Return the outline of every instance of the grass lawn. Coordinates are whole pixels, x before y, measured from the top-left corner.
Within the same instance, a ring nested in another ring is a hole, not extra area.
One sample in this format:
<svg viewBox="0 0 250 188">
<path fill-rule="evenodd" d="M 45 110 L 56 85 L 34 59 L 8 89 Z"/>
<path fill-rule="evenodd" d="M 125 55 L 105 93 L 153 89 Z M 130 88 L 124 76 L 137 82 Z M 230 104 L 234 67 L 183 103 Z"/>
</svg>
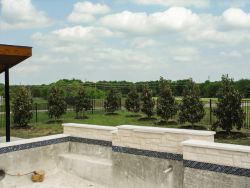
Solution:
<svg viewBox="0 0 250 188">
<path fill-rule="evenodd" d="M 86 115 L 90 118 L 82 120 L 74 118 L 76 113 L 70 111 L 61 118 L 62 122 L 67 123 L 79 123 L 111 126 L 115 126 L 127 124 L 133 125 L 150 126 L 159 127 L 176 128 L 180 128 L 189 124 L 183 125 L 167 125 L 161 126 L 155 124 L 155 120 L 145 121 L 139 121 L 137 117 L 127 117 L 132 114 L 126 111 L 119 111 L 117 115 L 105 115 L 104 112 L 98 111 L 93 114 L 89 111 Z M 39 112 L 38 119 L 39 123 L 35 123 L 35 116 L 30 124 L 30 129 L 21 129 L 11 128 L 11 135 L 17 137 L 25 138 L 29 138 L 50 135 L 63 133 L 63 129 L 61 123 L 55 123 L 51 124 L 47 123 L 48 117 L 46 112 Z M 226 136 L 220 132 L 219 132 L 215 138 L 216 142 L 229 143 L 245 145 L 250 145 L 250 130 L 243 129 L 238 133 L 233 133 L 229 136 Z M 5 129 L 3 124 L 1 124 L 0 129 L 0 135 L 5 135 Z M 210 125 L 201 125 L 206 129 L 210 129 Z"/>
</svg>

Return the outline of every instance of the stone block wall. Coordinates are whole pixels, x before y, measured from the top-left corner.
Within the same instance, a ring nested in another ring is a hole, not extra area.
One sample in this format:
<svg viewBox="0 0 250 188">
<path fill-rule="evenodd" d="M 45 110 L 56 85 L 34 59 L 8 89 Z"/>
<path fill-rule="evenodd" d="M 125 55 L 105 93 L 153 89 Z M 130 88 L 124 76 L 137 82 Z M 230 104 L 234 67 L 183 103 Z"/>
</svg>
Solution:
<svg viewBox="0 0 250 188">
<path fill-rule="evenodd" d="M 71 136 L 84 138 L 97 140 L 112 141 L 112 136 L 111 132 L 117 130 L 117 128 L 116 127 L 106 126 L 91 125 L 83 124 L 69 123 L 65 123 L 64 125 L 63 123 L 64 130 L 64 134 L 67 134 Z"/>
<path fill-rule="evenodd" d="M 209 131 L 186 130 L 180 129 L 160 128 L 154 127 L 147 127 L 128 125 L 117 126 L 117 131 L 113 131 L 112 145 L 115 146 L 133 148 L 144 150 L 149 150 L 153 151 L 173 153 L 178 154 L 182 154 L 182 142 L 186 140 L 192 139 L 197 140 L 203 140 L 211 142 L 214 142 L 214 136 L 215 132 Z"/>
<path fill-rule="evenodd" d="M 249 168 L 250 170 L 250 147 L 248 146 L 235 145 L 231 144 L 214 143 L 203 141 L 188 140 L 188 141 L 183 142 L 183 156 L 184 160 L 190 160 L 199 162 L 216 164 L 221 165 L 234 167 L 243 168 Z"/>
<path fill-rule="evenodd" d="M 214 141 L 214 136 L 215 132 L 149 127 L 145 127 L 129 125 L 124 125 L 115 127 L 80 124 L 68 123 L 70 124 L 63 124 L 64 130 L 64 134 L 32 139 L 21 140 L 16 142 L 0 144 L 0 167 L 5 169 L 10 172 L 30 170 L 42 167 L 56 168 L 58 160 L 58 156 L 63 153 L 67 153 L 82 160 L 86 158 L 90 161 L 93 157 L 91 164 L 99 161 L 106 161 L 110 166 L 110 173 L 106 174 L 109 178 L 114 188 L 139 187 L 149 188 L 154 187 L 161 188 L 165 187 L 174 188 L 232 188 L 236 187 L 243 188 L 250 188 L 250 147 L 237 145 L 216 143 Z M 21 165 L 18 165 L 19 161 L 23 161 Z"/>
</svg>

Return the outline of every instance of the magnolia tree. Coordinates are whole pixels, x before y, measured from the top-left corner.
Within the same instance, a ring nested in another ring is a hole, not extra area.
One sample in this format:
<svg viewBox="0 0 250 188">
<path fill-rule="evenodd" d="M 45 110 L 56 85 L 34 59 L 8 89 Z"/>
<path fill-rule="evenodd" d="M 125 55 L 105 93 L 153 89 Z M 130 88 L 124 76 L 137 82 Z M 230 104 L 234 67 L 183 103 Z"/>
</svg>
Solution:
<svg viewBox="0 0 250 188">
<path fill-rule="evenodd" d="M 130 93 L 129 91 L 128 96 L 125 102 L 125 107 L 128 111 L 132 112 L 137 113 L 140 111 L 140 98 L 139 94 L 136 89 L 136 88 L 133 84 L 130 88 Z"/>
<path fill-rule="evenodd" d="M 199 91 L 199 89 L 195 82 L 190 79 L 190 80 L 185 89 L 184 88 L 183 98 L 180 105 L 179 106 L 180 111 L 179 115 L 179 119 L 181 123 L 189 122 L 190 123 L 194 126 L 194 124 L 200 122 L 203 118 L 205 115 L 204 105 L 203 104 L 200 98 Z"/>
<path fill-rule="evenodd" d="M 76 118 L 80 118 L 82 119 L 86 117 L 85 115 L 85 111 L 90 110 L 92 106 L 91 101 L 87 95 L 84 88 L 82 87 L 80 87 L 78 91 L 77 96 L 75 98 L 75 104 Z"/>
<path fill-rule="evenodd" d="M 169 83 L 166 79 L 165 81 L 161 76 L 159 83 L 160 83 L 159 86 L 160 93 L 158 99 L 157 110 L 157 114 L 167 123 L 169 119 L 175 115 L 176 115 L 178 108 L 178 106 L 173 95 L 172 96 L 172 91 Z"/>
<path fill-rule="evenodd" d="M 141 99 L 142 101 L 142 107 L 141 111 L 146 114 L 148 118 L 151 118 L 152 117 L 154 113 L 153 112 L 155 103 L 152 97 L 152 92 L 149 88 L 148 85 L 145 85 L 143 88 Z"/>
<path fill-rule="evenodd" d="M 16 91 L 16 95 L 14 96 L 13 105 L 13 111 L 14 121 L 14 125 L 20 127 L 24 127 L 28 126 L 29 121 L 32 119 L 32 104 L 33 102 L 32 97 L 30 92 L 27 88 L 23 87 L 21 87 Z"/>
<path fill-rule="evenodd" d="M 218 102 L 217 107 L 213 112 L 216 117 L 217 117 L 217 121 L 213 126 L 214 130 L 218 127 L 220 127 L 228 133 L 230 133 L 233 128 L 234 127 L 235 127 L 239 130 L 242 128 L 245 116 L 242 108 L 241 107 L 241 103 L 242 97 L 239 92 L 235 89 L 233 84 L 234 84 L 233 80 L 231 79 L 227 76 L 223 75 L 222 78 L 222 85 L 219 91 L 218 96 Z"/>
<path fill-rule="evenodd" d="M 112 87 L 108 94 L 104 103 L 104 107 L 106 112 L 110 113 L 114 113 L 115 111 L 119 109 L 120 105 L 120 100 L 121 100 L 119 95 L 117 91 L 113 88 Z"/>
<path fill-rule="evenodd" d="M 56 86 L 52 86 L 52 88 L 50 90 L 48 98 L 48 114 L 51 119 L 53 118 L 58 119 L 66 112 L 67 106 L 66 102 L 65 101 L 61 90 Z"/>
</svg>

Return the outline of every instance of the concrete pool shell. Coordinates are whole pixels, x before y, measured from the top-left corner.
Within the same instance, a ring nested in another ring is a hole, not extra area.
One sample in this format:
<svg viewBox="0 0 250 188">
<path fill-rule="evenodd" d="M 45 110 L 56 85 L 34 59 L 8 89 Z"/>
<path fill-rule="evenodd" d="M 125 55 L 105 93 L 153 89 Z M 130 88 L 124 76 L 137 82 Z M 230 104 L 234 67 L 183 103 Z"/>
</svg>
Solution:
<svg viewBox="0 0 250 188">
<path fill-rule="evenodd" d="M 227 188 L 234 187 L 250 187 L 250 147 L 225 144 L 214 143 L 214 132 L 147 127 L 124 125 L 116 127 L 75 124 L 64 124 L 64 134 L 16 141 L 9 143 L 4 143 L 0 144 L 0 169 L 2 168 L 9 174 L 25 173 L 37 170 L 44 170 L 46 174 L 45 181 L 41 183 L 33 183 L 31 180 L 31 175 L 23 176 L 6 176 L 0 183 L 0 188 L 29 188 L 34 187 L 45 188 L 72 188 L 79 187 L 83 188 L 87 187 L 100 188 L 104 187 L 109 188 L 137 188 L 141 187 L 146 188 L 187 188 L 200 187 L 204 188 L 217 187 Z"/>
</svg>

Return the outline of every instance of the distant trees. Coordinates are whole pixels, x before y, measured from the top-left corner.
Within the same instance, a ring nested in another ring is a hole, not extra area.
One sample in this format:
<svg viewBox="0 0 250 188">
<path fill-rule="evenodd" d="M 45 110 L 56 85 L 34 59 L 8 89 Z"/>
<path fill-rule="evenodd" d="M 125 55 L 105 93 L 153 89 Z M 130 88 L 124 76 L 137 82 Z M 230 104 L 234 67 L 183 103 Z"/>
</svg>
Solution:
<svg viewBox="0 0 250 188">
<path fill-rule="evenodd" d="M 89 110 L 89 108 L 90 110 L 92 105 L 91 102 L 90 98 L 87 95 L 84 88 L 82 87 L 81 86 L 78 90 L 77 96 L 75 98 L 75 104 L 76 118 L 80 118 L 81 119 L 86 118 L 85 115 L 85 111 Z M 80 112 L 80 116 L 79 114 Z"/>
<path fill-rule="evenodd" d="M 32 97 L 30 92 L 27 88 L 23 87 L 21 87 L 16 90 L 16 95 L 14 96 L 13 105 L 13 111 L 14 121 L 14 125 L 18 127 L 27 127 L 29 122 L 32 118 L 32 104 L 33 102 Z"/>
<path fill-rule="evenodd" d="M 162 77 L 161 76 L 159 83 L 159 87 L 160 93 L 158 99 L 157 110 L 157 114 L 164 120 L 168 123 L 168 120 L 176 114 L 178 109 L 178 106 L 175 100 L 175 97 L 172 95 L 172 91 L 169 82 Z"/>
<path fill-rule="evenodd" d="M 31 92 L 33 97 L 39 98 L 48 99 L 49 91 L 53 85 L 57 85 L 63 92 L 63 96 L 66 97 L 76 96 L 77 92 L 77 88 L 82 85 L 84 85 L 86 93 L 92 98 L 99 99 L 104 99 L 107 94 L 109 86 L 111 85 L 116 88 L 119 88 L 119 93 L 120 91 L 123 97 L 127 97 L 130 89 L 129 87 L 133 83 L 128 81 L 104 81 L 92 82 L 86 81 L 84 82 L 80 80 L 74 79 L 69 80 L 67 79 L 63 79 L 47 85 L 46 84 L 38 85 L 29 85 L 28 87 Z M 220 88 L 221 81 L 215 81 L 213 82 L 208 80 L 198 84 L 200 91 L 200 96 L 206 98 L 213 98 L 217 97 L 217 94 Z M 250 79 L 242 79 L 234 82 L 235 88 L 241 93 L 242 97 L 246 98 L 250 98 Z M 147 84 L 151 90 L 154 97 L 159 95 L 159 91 L 158 87 L 159 81 L 158 80 L 154 81 L 150 81 L 138 82 L 134 83 L 138 92 L 141 93 L 144 85 Z M 190 81 L 187 79 L 181 80 L 171 81 L 170 84 L 174 96 L 182 96 L 184 90 L 186 85 Z M 10 85 L 10 95 L 12 99 L 16 91 L 16 87 L 17 88 L 22 86 L 16 85 Z M 4 85 L 0 84 L 0 93 L 4 94 Z"/>
<path fill-rule="evenodd" d="M 105 111 L 112 114 L 113 113 L 117 110 L 119 109 L 120 105 L 120 101 L 121 99 L 116 89 L 112 88 L 111 88 L 107 96 L 105 102 L 104 100 L 104 105 Z"/>
<path fill-rule="evenodd" d="M 135 85 L 131 85 L 130 90 L 127 97 L 125 101 L 125 107 L 128 111 L 132 112 L 137 113 L 140 111 L 140 98 L 139 93 L 138 93 L 136 88 Z"/>
<path fill-rule="evenodd" d="M 205 114 L 204 106 L 201 100 L 200 99 L 198 86 L 193 82 L 195 81 L 190 80 L 185 89 L 184 88 L 183 98 L 180 105 L 179 106 L 180 111 L 179 115 L 179 119 L 181 123 L 188 122 L 192 124 L 193 127 L 195 125 L 193 124 L 200 122 L 204 116 Z"/>
<path fill-rule="evenodd" d="M 234 127 L 235 127 L 239 130 L 242 128 L 244 119 L 244 113 L 241 107 L 241 103 L 242 97 L 238 90 L 235 89 L 233 79 L 232 79 L 227 76 L 223 75 L 221 83 L 222 83 L 218 96 L 218 102 L 217 107 L 214 111 L 214 115 L 217 117 L 217 121 L 213 126 L 214 130 L 218 127 L 220 127 L 228 133 L 230 133 L 233 128 Z"/>
<path fill-rule="evenodd" d="M 56 86 L 52 86 L 52 88 L 50 90 L 48 98 L 48 114 L 50 118 L 53 118 L 58 119 L 66 112 L 67 106 L 67 105 L 64 99 L 62 92 L 62 90 L 58 89 L 60 88 Z"/>
<path fill-rule="evenodd" d="M 141 98 L 142 102 L 142 107 L 141 111 L 146 114 L 148 118 L 151 118 L 153 116 L 154 112 L 154 107 L 155 103 L 152 97 L 152 91 L 150 90 L 148 85 L 144 85 Z"/>
</svg>

